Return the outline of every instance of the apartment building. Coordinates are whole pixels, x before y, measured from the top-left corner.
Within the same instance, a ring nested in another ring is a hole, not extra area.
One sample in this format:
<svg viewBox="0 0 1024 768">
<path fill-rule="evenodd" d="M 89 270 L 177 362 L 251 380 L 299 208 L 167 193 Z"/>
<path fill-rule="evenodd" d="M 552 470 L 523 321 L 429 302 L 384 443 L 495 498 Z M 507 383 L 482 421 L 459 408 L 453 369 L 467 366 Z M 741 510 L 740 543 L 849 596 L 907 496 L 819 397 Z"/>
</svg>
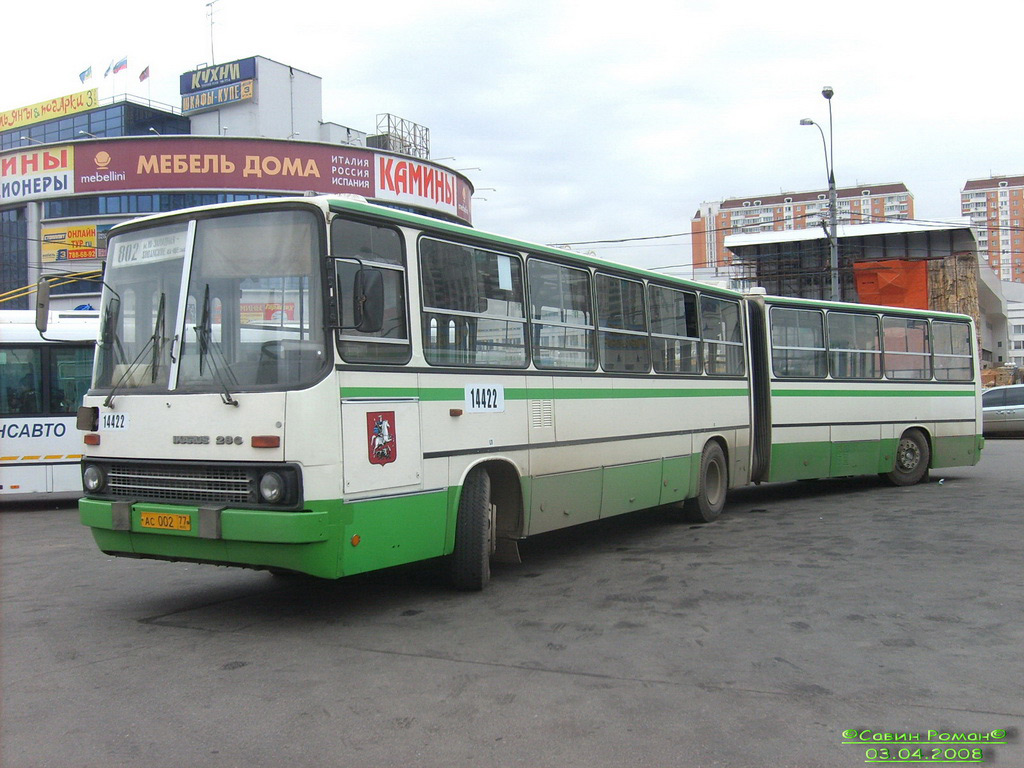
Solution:
<svg viewBox="0 0 1024 768">
<path fill-rule="evenodd" d="M 732 234 L 745 234 L 813 228 L 829 221 L 828 190 L 800 191 L 741 198 L 729 198 L 720 202 L 703 202 L 691 221 L 692 251 L 695 274 L 729 276 L 732 257 L 724 245 L 725 237 Z M 913 197 L 903 182 L 873 185 L 862 185 L 837 189 L 837 216 L 839 224 L 862 224 L 914 218 Z"/>
<path fill-rule="evenodd" d="M 983 179 L 969 180 L 961 192 L 962 214 L 969 217 L 977 233 L 979 260 L 988 264 L 1002 281 L 1024 282 L 1024 248 L 1021 244 L 1024 218 L 1024 176 L 997 176 Z"/>
</svg>

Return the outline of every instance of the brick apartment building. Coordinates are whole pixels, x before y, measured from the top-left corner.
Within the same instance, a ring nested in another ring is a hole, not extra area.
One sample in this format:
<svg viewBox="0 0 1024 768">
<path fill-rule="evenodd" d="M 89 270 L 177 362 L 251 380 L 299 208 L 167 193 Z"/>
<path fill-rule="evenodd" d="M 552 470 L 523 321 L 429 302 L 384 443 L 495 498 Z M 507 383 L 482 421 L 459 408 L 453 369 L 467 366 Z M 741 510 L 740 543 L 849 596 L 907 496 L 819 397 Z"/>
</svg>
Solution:
<svg viewBox="0 0 1024 768">
<path fill-rule="evenodd" d="M 987 262 L 1002 281 L 1024 282 L 1024 248 L 1021 244 L 1024 218 L 1024 176 L 998 176 L 967 181 L 961 193 L 962 214 L 969 217 L 977 235 L 979 260 L 983 263 Z"/>
<path fill-rule="evenodd" d="M 723 246 L 726 235 L 802 229 L 820 226 L 828 220 L 828 190 L 816 190 L 727 199 L 720 202 L 703 202 L 691 221 L 693 265 L 695 270 L 714 272 L 728 267 L 732 261 L 731 253 Z M 887 183 L 876 185 L 862 185 L 837 189 L 838 224 L 856 224 L 909 219 L 914 217 L 913 197 L 904 183 Z"/>
</svg>

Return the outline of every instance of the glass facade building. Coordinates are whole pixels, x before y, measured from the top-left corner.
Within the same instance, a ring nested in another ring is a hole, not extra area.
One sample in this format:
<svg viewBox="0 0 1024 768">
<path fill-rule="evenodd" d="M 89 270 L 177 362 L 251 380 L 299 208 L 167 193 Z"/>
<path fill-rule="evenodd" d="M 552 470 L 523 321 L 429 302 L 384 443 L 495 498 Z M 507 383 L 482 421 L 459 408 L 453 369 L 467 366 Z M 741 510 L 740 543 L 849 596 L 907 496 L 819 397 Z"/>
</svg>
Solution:
<svg viewBox="0 0 1024 768">
<path fill-rule="evenodd" d="M 190 123 L 188 118 L 175 113 L 130 101 L 121 101 L 89 111 L 0 132 L 0 151 L 22 148 L 32 144 L 45 144 L 77 140 L 84 137 L 95 138 L 154 135 L 190 134 Z"/>
</svg>

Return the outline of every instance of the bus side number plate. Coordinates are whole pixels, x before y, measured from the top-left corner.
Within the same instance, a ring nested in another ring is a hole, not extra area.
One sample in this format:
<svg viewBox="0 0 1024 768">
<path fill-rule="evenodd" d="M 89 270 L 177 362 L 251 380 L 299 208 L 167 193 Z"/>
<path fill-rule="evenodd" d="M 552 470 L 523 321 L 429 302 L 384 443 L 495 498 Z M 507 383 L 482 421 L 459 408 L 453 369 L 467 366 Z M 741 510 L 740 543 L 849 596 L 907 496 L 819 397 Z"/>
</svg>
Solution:
<svg viewBox="0 0 1024 768">
<path fill-rule="evenodd" d="M 128 414 L 124 413 L 109 412 L 105 412 L 100 415 L 100 429 L 105 430 L 127 430 L 129 423 Z"/>
<path fill-rule="evenodd" d="M 472 384 L 465 387 L 465 403 L 467 412 L 505 412 L 505 402 L 504 387 L 499 385 L 485 384 Z"/>
</svg>

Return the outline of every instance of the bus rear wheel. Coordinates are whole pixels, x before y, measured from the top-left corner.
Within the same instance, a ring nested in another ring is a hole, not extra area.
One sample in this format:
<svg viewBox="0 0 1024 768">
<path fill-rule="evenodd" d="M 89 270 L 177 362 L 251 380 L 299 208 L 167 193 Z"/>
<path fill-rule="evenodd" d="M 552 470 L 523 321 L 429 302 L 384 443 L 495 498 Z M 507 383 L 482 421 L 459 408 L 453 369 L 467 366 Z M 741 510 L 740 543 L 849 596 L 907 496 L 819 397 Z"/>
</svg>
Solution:
<svg viewBox="0 0 1024 768">
<path fill-rule="evenodd" d="M 466 591 L 481 591 L 490 580 L 490 557 L 494 549 L 494 524 L 490 495 L 490 477 L 485 469 L 478 467 L 469 472 L 462 488 L 457 516 L 454 549 L 451 556 L 451 580 L 454 587 Z"/>
<path fill-rule="evenodd" d="M 926 476 L 930 462 L 930 450 L 927 440 L 922 432 L 917 429 L 909 429 L 901 436 L 897 448 L 894 466 L 893 470 L 883 476 L 895 486 L 909 486 L 918 483 Z"/>
<path fill-rule="evenodd" d="M 728 473 L 726 459 L 719 442 L 708 442 L 702 451 L 696 498 L 685 501 L 684 508 L 687 519 L 693 522 L 708 523 L 718 518 L 725 505 L 728 485 Z"/>
</svg>

